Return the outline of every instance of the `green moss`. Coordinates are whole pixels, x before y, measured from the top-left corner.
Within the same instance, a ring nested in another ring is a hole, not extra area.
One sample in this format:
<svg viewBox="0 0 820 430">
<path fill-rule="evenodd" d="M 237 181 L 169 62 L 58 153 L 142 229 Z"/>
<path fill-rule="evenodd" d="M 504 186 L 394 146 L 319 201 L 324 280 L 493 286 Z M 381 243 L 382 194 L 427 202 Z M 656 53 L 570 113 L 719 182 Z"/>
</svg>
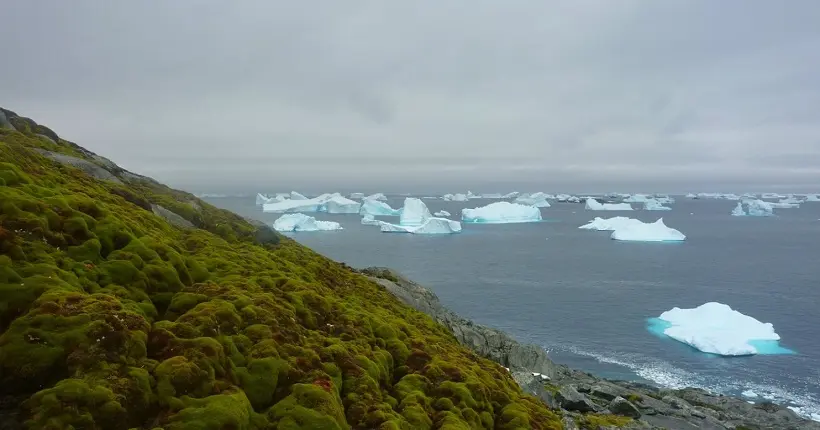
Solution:
<svg viewBox="0 0 820 430">
<path fill-rule="evenodd" d="M 402 304 L 374 282 L 271 231 L 250 224 L 237 215 L 216 208 L 185 193 L 113 168 L 124 184 L 98 181 L 81 171 L 43 157 L 36 149 L 45 149 L 99 163 L 93 154 L 54 135 L 53 141 L 34 136 L 31 130 L 48 131 L 33 121 L 18 119 L 24 132 L 2 130 L 0 137 L 0 288 L 0 396 L 29 399 L 19 415 L 32 428 L 303 429 L 559 428 L 560 420 L 541 402 L 524 394 L 506 373 L 460 346 L 441 325 Z M 198 228 L 180 231 L 150 211 L 151 204 L 161 205 L 191 221 Z"/>
<path fill-rule="evenodd" d="M 615 415 L 605 415 L 589 414 L 581 417 L 579 424 L 582 429 L 596 430 L 602 427 L 623 427 L 629 424 L 632 420 L 631 418 Z"/>
<path fill-rule="evenodd" d="M 633 403 L 639 403 L 643 401 L 643 397 L 640 395 L 635 393 L 631 393 L 625 398 L 629 401 Z"/>
</svg>

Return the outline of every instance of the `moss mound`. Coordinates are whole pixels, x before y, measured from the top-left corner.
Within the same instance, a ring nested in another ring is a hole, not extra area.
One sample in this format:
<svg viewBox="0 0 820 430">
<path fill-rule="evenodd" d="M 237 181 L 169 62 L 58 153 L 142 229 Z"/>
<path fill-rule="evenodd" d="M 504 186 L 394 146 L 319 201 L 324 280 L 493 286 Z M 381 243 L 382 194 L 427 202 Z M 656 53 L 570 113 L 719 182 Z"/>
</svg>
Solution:
<svg viewBox="0 0 820 430">
<path fill-rule="evenodd" d="M 0 129 L 0 398 L 19 399 L 23 402 L 0 402 L 0 415 L 16 416 L 21 425 L 34 429 L 360 429 L 560 428 L 560 418 L 535 399 L 524 394 L 501 366 L 474 356 L 433 320 L 407 307 L 365 277 L 290 240 L 195 198 L 124 170 L 27 119 L 10 118 L 17 130 Z M 78 157 L 110 170 L 120 181 L 101 181 L 76 168 L 47 157 L 45 151 Z M 151 211 L 151 205 L 160 205 L 193 223 L 194 229 L 177 229 Z"/>
</svg>

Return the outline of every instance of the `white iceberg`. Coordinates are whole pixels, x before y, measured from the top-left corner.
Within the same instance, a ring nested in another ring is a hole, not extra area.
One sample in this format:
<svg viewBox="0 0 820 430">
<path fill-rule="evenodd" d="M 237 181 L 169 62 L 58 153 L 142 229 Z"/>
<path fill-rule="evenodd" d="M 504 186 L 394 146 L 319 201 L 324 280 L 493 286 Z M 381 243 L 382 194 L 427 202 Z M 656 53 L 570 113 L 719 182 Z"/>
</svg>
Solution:
<svg viewBox="0 0 820 430">
<path fill-rule="evenodd" d="M 604 231 L 612 231 L 634 224 L 643 224 L 642 221 L 631 218 L 618 216 L 606 219 L 604 218 L 597 217 L 588 223 L 579 227 L 581 229 Z"/>
<path fill-rule="evenodd" d="M 365 197 L 363 193 L 351 193 L 349 196 L 350 199 L 354 199 L 361 200 Z"/>
<path fill-rule="evenodd" d="M 269 199 L 270 198 L 260 193 L 256 195 L 256 205 L 259 206 L 260 206 L 268 202 Z"/>
<path fill-rule="evenodd" d="M 289 198 L 293 200 L 308 200 L 308 198 L 301 194 L 295 191 L 291 191 Z"/>
<path fill-rule="evenodd" d="M 464 202 L 469 200 L 468 196 L 465 194 L 457 193 L 455 194 L 448 194 L 442 197 L 444 200 L 449 201 Z"/>
<path fill-rule="evenodd" d="M 419 226 L 425 223 L 428 219 L 432 218 L 432 215 L 423 201 L 417 198 L 409 197 L 405 199 L 403 208 L 401 209 L 400 220 L 400 226 Z"/>
<path fill-rule="evenodd" d="M 780 194 L 774 193 L 763 193 L 761 196 L 762 199 L 781 199 L 787 197 L 785 196 Z"/>
<path fill-rule="evenodd" d="M 644 210 L 655 211 L 668 211 L 672 208 L 664 206 L 657 200 L 653 199 L 649 199 L 644 202 Z"/>
<path fill-rule="evenodd" d="M 688 193 L 686 196 L 686 198 L 693 199 L 697 199 L 698 197 L 698 196 L 692 193 Z"/>
<path fill-rule="evenodd" d="M 288 199 L 282 201 L 263 204 L 263 212 L 270 213 L 287 213 L 310 212 L 318 212 L 320 208 L 321 204 L 313 200 Z"/>
<path fill-rule="evenodd" d="M 775 209 L 780 209 L 799 208 L 801 204 L 793 203 L 789 203 L 781 201 L 782 202 L 768 202 L 771 207 Z"/>
<path fill-rule="evenodd" d="M 512 223 L 535 222 L 542 220 L 540 209 L 537 207 L 506 202 L 496 202 L 485 206 L 477 208 L 466 208 L 462 210 L 462 219 L 465 222 L 478 223 Z"/>
<path fill-rule="evenodd" d="M 344 214 L 359 213 L 362 204 L 344 197 L 338 193 L 334 193 L 329 195 L 323 195 L 315 199 L 320 202 L 321 202 L 320 211 L 334 214 Z"/>
<path fill-rule="evenodd" d="M 383 200 L 381 201 L 387 200 L 387 197 L 382 193 L 374 193 L 376 194 L 372 194 L 364 198 L 364 199 L 369 200 Z"/>
<path fill-rule="evenodd" d="M 396 233 L 427 234 L 449 234 L 461 232 L 462 228 L 459 222 L 442 218 L 432 217 L 428 217 L 422 224 L 413 226 L 392 224 L 384 222 L 380 222 L 381 232 Z"/>
<path fill-rule="evenodd" d="M 611 239 L 622 241 L 658 242 L 677 241 L 684 241 L 686 236 L 676 229 L 668 227 L 663 223 L 663 219 L 661 218 L 653 223 L 634 223 L 622 226 L 612 232 Z"/>
<path fill-rule="evenodd" d="M 715 302 L 710 302 L 693 309 L 681 309 L 676 307 L 661 314 L 658 319 L 669 325 L 662 332 L 671 338 L 691 346 L 703 352 L 726 356 L 735 356 L 752 355 L 762 352 L 755 346 L 755 342 L 768 341 L 776 342 L 780 340 L 780 336 L 775 332 L 772 323 L 763 323 L 751 317 L 734 310 L 727 305 Z"/>
<path fill-rule="evenodd" d="M 756 199 L 754 200 L 744 200 L 738 203 L 736 207 L 732 211 L 731 215 L 736 216 L 774 216 L 773 207 L 771 203 Z"/>
<path fill-rule="evenodd" d="M 504 195 L 500 198 L 505 199 L 513 199 L 519 196 L 520 193 L 515 191 Z"/>
<path fill-rule="evenodd" d="M 520 196 L 514 199 L 513 202 L 514 203 L 533 206 L 541 208 L 542 207 L 549 207 L 551 206 L 547 199 L 547 194 L 540 192 L 538 192 L 533 194 L 524 196 Z"/>
<path fill-rule="evenodd" d="M 500 194 L 501 193 L 485 193 L 480 195 L 480 198 L 487 199 L 501 199 L 505 197 Z"/>
<path fill-rule="evenodd" d="M 436 213 L 435 211 L 434 216 L 439 217 L 448 217 L 452 215 L 448 212 L 449 211 L 443 210 L 437 212 Z"/>
<path fill-rule="evenodd" d="M 579 203 L 582 201 L 579 197 L 566 194 L 559 194 L 555 196 L 555 199 L 560 202 L 575 203 Z"/>
<path fill-rule="evenodd" d="M 382 224 L 382 221 L 376 220 L 374 216 L 371 214 L 364 214 L 361 220 L 361 224 L 364 225 L 375 225 L 377 226 Z"/>
<path fill-rule="evenodd" d="M 820 202 L 820 195 L 814 194 L 808 194 L 807 193 L 805 202 Z"/>
<path fill-rule="evenodd" d="M 649 200 L 653 200 L 653 197 L 643 194 L 633 194 L 623 200 L 624 203 L 644 203 Z"/>
<path fill-rule="evenodd" d="M 341 230 L 342 228 L 338 222 L 328 221 L 319 221 L 310 216 L 299 213 L 295 214 L 284 214 L 273 223 L 273 227 L 276 231 L 285 232 L 325 231 L 336 230 Z"/>
<path fill-rule="evenodd" d="M 481 196 L 479 195 L 477 195 L 468 190 L 466 194 L 467 199 L 474 199 L 481 198 Z"/>
<path fill-rule="evenodd" d="M 586 200 L 585 210 L 602 211 L 629 211 L 633 210 L 629 203 L 607 204 L 603 204 L 594 199 L 591 198 Z"/>
<path fill-rule="evenodd" d="M 400 215 L 401 211 L 400 209 L 394 209 L 386 203 L 378 200 L 368 199 L 364 199 L 361 205 L 360 214 L 364 215 L 368 214 L 380 216 L 396 216 Z"/>
</svg>

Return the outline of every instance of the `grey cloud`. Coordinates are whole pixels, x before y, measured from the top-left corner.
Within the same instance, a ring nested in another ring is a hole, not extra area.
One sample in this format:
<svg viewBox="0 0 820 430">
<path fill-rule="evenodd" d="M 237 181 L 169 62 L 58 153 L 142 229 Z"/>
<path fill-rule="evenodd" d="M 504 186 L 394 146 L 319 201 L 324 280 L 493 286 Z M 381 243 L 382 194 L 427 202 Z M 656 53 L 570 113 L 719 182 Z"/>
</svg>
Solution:
<svg viewBox="0 0 820 430">
<path fill-rule="evenodd" d="M 777 3 L 761 0 L 632 0 L 620 2 L 589 0 L 499 2 L 489 0 L 436 3 L 407 3 L 364 0 L 355 2 L 177 1 L 109 2 L 52 0 L 5 5 L 0 33 L 5 61 L 0 70 L 1 104 L 35 118 L 68 137 L 135 170 L 196 191 L 243 191 L 255 187 L 356 188 L 402 191 L 513 186 L 541 189 L 589 190 L 604 187 L 664 187 L 658 191 L 736 187 L 743 189 L 810 188 L 820 183 L 816 162 L 820 139 L 820 25 L 820 4 L 811 0 Z"/>
</svg>

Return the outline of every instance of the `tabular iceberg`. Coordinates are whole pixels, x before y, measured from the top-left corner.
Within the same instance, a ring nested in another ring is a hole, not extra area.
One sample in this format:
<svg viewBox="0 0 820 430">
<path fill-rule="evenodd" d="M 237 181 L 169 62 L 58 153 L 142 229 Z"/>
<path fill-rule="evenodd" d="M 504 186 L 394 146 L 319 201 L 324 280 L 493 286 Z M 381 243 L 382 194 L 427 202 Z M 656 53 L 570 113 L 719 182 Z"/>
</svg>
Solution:
<svg viewBox="0 0 820 430">
<path fill-rule="evenodd" d="M 592 198 L 586 200 L 585 210 L 602 211 L 629 211 L 633 210 L 629 203 L 607 204 L 603 204 Z"/>
<path fill-rule="evenodd" d="M 555 199 L 560 202 L 576 203 L 580 203 L 581 201 L 580 197 L 564 194 L 559 194 L 555 196 Z"/>
<path fill-rule="evenodd" d="M 520 193 L 516 191 L 503 195 L 501 198 L 504 199 L 513 199 L 519 196 Z"/>
<path fill-rule="evenodd" d="M 405 199 L 403 208 L 401 209 L 400 220 L 400 225 L 405 226 L 419 226 L 425 223 L 427 219 L 432 218 L 432 215 L 423 201 L 417 198 L 411 198 L 409 197 Z"/>
<path fill-rule="evenodd" d="M 381 232 L 396 233 L 429 234 L 447 234 L 458 233 L 462 231 L 461 223 L 443 218 L 431 217 L 425 220 L 421 225 L 411 226 L 391 224 L 384 222 L 380 222 Z"/>
<path fill-rule="evenodd" d="M 820 195 L 813 194 L 810 194 L 806 195 L 806 202 L 820 202 Z"/>
<path fill-rule="evenodd" d="M 267 203 L 263 205 L 263 212 L 270 213 L 287 213 L 310 212 L 323 212 L 339 214 L 344 213 L 358 213 L 362 204 L 346 198 L 337 193 L 332 194 L 323 194 L 317 197 L 311 199 L 303 198 L 293 198 L 286 200 L 275 202 Z M 300 194 L 294 192 L 291 196 Z"/>
<path fill-rule="evenodd" d="M 441 198 L 445 201 L 454 201 L 461 202 L 468 201 L 469 199 L 467 195 L 465 194 L 455 193 L 457 194 L 446 194 Z"/>
<path fill-rule="evenodd" d="M 452 215 L 447 211 L 445 210 L 440 210 L 442 211 L 435 212 L 434 215 L 437 217 L 447 217 Z"/>
<path fill-rule="evenodd" d="M 657 200 L 653 199 L 649 199 L 644 202 L 644 210 L 657 211 L 668 211 L 672 209 L 663 205 Z"/>
<path fill-rule="evenodd" d="M 619 216 L 606 219 L 598 217 L 586 224 L 579 227 L 579 229 L 583 229 L 603 231 L 612 231 L 634 224 L 644 224 L 639 220 L 626 217 L 621 217 Z"/>
<path fill-rule="evenodd" d="M 774 216 L 772 203 L 757 199 L 755 200 L 744 200 L 738 203 L 731 213 L 734 216 Z"/>
<path fill-rule="evenodd" d="M 263 212 L 270 213 L 286 213 L 309 212 L 318 212 L 321 204 L 313 200 L 288 199 L 283 201 L 263 204 Z"/>
<path fill-rule="evenodd" d="M 396 216 L 400 215 L 401 211 L 400 209 L 394 209 L 386 203 L 378 200 L 368 199 L 364 199 L 361 205 L 360 214 L 364 215 L 367 214 L 382 216 Z"/>
<path fill-rule="evenodd" d="M 462 219 L 465 222 L 478 223 L 513 223 L 536 222 L 542 219 L 540 210 L 537 207 L 506 202 L 496 202 L 486 206 L 472 209 L 466 208 L 462 210 Z"/>
<path fill-rule="evenodd" d="M 387 200 L 387 197 L 382 193 L 375 193 L 364 198 L 364 199 L 369 200 Z"/>
<path fill-rule="evenodd" d="M 671 338 L 691 346 L 703 352 L 726 356 L 754 355 L 760 353 L 792 353 L 776 344 L 781 337 L 775 332 L 772 323 L 763 323 L 752 317 L 743 314 L 722 303 L 710 302 L 692 309 L 681 309 L 676 307 L 661 314 L 657 319 L 664 325 L 662 333 Z"/>
<path fill-rule="evenodd" d="M 795 203 L 790 203 L 782 201 L 778 202 L 768 202 L 771 207 L 775 209 L 780 209 L 799 208 L 801 204 Z"/>
<path fill-rule="evenodd" d="M 319 221 L 310 216 L 299 213 L 297 214 L 284 214 L 273 223 L 273 227 L 276 231 L 285 232 L 325 231 L 336 230 L 341 230 L 342 228 L 338 222 L 328 221 Z"/>
<path fill-rule="evenodd" d="M 686 236 L 676 229 L 667 227 L 663 222 L 662 217 L 653 223 L 633 223 L 621 226 L 612 232 L 611 239 L 622 241 L 658 242 L 677 241 L 684 241 Z"/>
<path fill-rule="evenodd" d="M 628 203 L 644 203 L 649 200 L 653 200 L 653 197 L 643 194 L 633 194 L 623 200 L 623 202 Z"/>
</svg>

